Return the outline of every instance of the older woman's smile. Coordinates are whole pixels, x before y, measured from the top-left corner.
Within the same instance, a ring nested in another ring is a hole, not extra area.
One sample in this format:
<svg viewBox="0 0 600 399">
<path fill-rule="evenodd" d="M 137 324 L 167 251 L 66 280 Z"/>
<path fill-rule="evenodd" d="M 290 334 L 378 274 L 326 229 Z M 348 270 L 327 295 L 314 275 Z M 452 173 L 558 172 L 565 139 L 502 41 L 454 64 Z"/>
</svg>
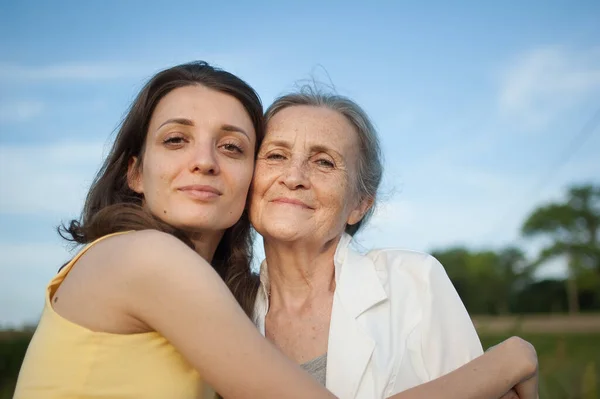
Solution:
<svg viewBox="0 0 600 399">
<path fill-rule="evenodd" d="M 289 205 L 305 209 L 313 210 L 314 208 L 308 205 L 302 201 L 301 200 L 287 197 L 279 197 L 274 199 L 270 202 L 283 205 Z"/>
</svg>

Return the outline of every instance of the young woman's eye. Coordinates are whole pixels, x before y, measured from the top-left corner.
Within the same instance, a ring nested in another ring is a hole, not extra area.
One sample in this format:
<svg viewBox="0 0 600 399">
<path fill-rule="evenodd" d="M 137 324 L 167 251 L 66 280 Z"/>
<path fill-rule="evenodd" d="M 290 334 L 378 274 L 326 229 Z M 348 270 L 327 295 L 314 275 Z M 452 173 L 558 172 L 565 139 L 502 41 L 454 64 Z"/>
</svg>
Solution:
<svg viewBox="0 0 600 399">
<path fill-rule="evenodd" d="M 235 144 L 231 143 L 226 143 L 221 146 L 225 151 L 233 153 L 242 154 L 244 153 L 243 149 L 239 146 Z"/>
<path fill-rule="evenodd" d="M 167 145 L 168 146 L 177 146 L 181 145 L 185 143 L 185 141 L 184 137 L 180 136 L 172 136 L 168 137 L 163 140 L 163 144 Z"/>
</svg>

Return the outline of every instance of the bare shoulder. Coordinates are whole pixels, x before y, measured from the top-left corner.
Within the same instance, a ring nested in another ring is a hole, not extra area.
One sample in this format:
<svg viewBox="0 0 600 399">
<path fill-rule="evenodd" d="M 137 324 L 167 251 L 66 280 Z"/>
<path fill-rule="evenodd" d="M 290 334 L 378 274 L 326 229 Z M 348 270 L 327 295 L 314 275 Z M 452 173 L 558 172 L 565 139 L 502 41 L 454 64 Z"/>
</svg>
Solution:
<svg viewBox="0 0 600 399">
<path fill-rule="evenodd" d="M 52 300 L 54 309 L 63 317 L 90 330 L 117 333 L 139 332 L 145 330 L 129 313 L 130 303 L 143 299 L 146 291 L 138 287 L 152 283 L 159 284 L 166 274 L 181 275 L 178 269 L 184 268 L 186 262 L 180 259 L 187 256 L 187 263 L 193 262 L 197 265 L 207 264 L 199 256 L 182 242 L 171 235 L 151 230 L 145 230 L 107 237 L 90 247 L 77 261 L 68 273 L 54 294 Z"/>
<path fill-rule="evenodd" d="M 142 230 L 111 237 L 99 243 L 90 249 L 86 255 L 89 261 L 93 263 L 98 263 L 98 267 L 107 273 L 122 277 L 134 273 L 137 277 L 146 274 L 155 275 L 158 268 L 167 265 L 176 269 L 178 264 L 184 260 L 202 263 L 207 263 L 184 243 L 172 235 L 154 230 Z"/>
<path fill-rule="evenodd" d="M 145 230 L 137 231 L 112 237 L 108 239 L 103 243 L 98 244 L 106 244 L 107 249 L 119 250 L 121 254 L 125 256 L 148 257 L 152 257 L 158 255 L 163 255 L 165 250 L 173 251 L 176 254 L 180 252 L 194 252 L 180 240 L 170 234 L 154 230 Z"/>
<path fill-rule="evenodd" d="M 77 291 L 77 298 L 88 297 L 104 298 L 105 302 L 122 304 L 127 302 L 135 291 L 145 293 L 144 289 L 139 289 L 150 284 L 160 284 L 169 278 L 189 279 L 190 269 L 212 269 L 209 264 L 194 251 L 181 241 L 172 235 L 154 230 L 142 230 L 118 235 L 106 238 L 92 246 L 84 253 L 71 270 L 59 289 L 64 294 Z"/>
</svg>

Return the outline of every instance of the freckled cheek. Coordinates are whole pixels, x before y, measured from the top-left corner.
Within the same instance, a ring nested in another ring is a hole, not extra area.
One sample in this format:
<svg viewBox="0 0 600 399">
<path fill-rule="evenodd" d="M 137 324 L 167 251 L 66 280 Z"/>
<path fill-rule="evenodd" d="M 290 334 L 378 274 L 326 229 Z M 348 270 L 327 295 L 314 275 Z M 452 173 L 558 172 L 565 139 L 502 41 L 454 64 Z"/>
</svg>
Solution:
<svg viewBox="0 0 600 399">
<path fill-rule="evenodd" d="M 323 185 L 328 191 L 324 193 L 324 197 L 333 209 L 342 209 L 346 203 L 350 201 L 351 193 L 348 189 L 346 179 L 336 179 Z"/>
<path fill-rule="evenodd" d="M 238 173 L 232 173 L 227 179 L 229 187 L 236 197 L 246 198 L 248 192 L 252 181 L 252 173 L 245 170 L 239 170 Z"/>
<path fill-rule="evenodd" d="M 268 182 L 273 179 L 272 177 L 273 173 L 267 169 L 263 168 L 257 168 L 254 173 L 253 180 L 252 179 L 253 190 L 258 193 L 264 192 L 268 186 Z"/>
<path fill-rule="evenodd" d="M 162 184 L 164 184 L 168 183 L 169 179 L 169 175 L 167 174 L 161 174 L 160 176 L 160 180 Z"/>
<path fill-rule="evenodd" d="M 169 177 L 165 174 L 160 174 L 159 176 L 158 174 L 157 184 L 154 184 L 154 189 L 155 195 L 159 198 L 166 195 L 167 194 Z"/>
<path fill-rule="evenodd" d="M 160 207 L 159 213 L 166 214 L 169 212 L 163 207 L 166 207 L 169 200 L 170 185 L 173 180 L 172 175 L 169 170 L 164 167 L 166 165 L 155 163 L 153 164 L 149 163 L 146 165 L 161 166 L 160 168 L 156 167 L 146 168 L 146 177 L 148 181 L 148 187 L 153 194 L 155 206 Z"/>
<path fill-rule="evenodd" d="M 241 181 L 242 180 L 243 180 L 245 184 L 249 186 L 251 184 L 254 174 L 254 168 L 249 167 L 245 169 L 241 171 L 242 172 L 238 175 L 242 177 Z"/>
<path fill-rule="evenodd" d="M 265 170 L 264 172 L 263 168 L 257 166 L 254 170 L 252 180 L 252 184 L 255 186 L 259 186 L 264 177 L 265 173 Z"/>
<path fill-rule="evenodd" d="M 252 192 L 255 194 L 252 196 L 258 199 L 258 197 L 263 195 L 267 189 L 267 185 L 268 186 L 265 182 L 265 177 L 263 176 L 257 177 L 255 176 L 253 183 Z"/>
</svg>

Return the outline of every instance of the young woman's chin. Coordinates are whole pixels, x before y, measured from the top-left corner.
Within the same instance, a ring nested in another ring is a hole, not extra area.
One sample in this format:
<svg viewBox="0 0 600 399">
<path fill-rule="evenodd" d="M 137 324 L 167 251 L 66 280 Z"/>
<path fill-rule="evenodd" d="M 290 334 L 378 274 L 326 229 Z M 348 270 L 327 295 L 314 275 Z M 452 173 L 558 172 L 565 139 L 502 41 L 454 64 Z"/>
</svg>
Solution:
<svg viewBox="0 0 600 399">
<path fill-rule="evenodd" d="M 175 220 L 172 219 L 167 222 L 177 228 L 189 233 L 195 234 L 210 233 L 216 233 L 221 232 L 233 226 L 240 218 L 230 218 L 226 219 L 217 215 L 213 217 L 208 217 L 205 215 L 197 215 L 197 217 Z"/>
</svg>

